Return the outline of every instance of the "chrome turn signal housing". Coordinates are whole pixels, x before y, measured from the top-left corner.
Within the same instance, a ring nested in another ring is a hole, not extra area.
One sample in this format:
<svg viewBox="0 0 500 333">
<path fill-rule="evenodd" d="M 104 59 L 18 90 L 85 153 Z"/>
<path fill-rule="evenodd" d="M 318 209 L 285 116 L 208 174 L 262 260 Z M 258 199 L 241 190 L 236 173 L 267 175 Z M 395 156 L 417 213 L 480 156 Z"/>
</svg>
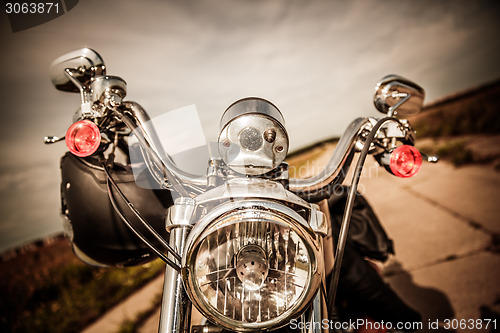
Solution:
<svg viewBox="0 0 500 333">
<path fill-rule="evenodd" d="M 247 331 L 270 330 L 285 325 L 305 309 L 319 289 L 324 268 L 319 236 L 309 227 L 305 219 L 293 209 L 275 201 L 257 199 L 226 202 L 215 208 L 201 219 L 194 227 L 188 237 L 183 258 L 182 271 L 186 289 L 192 302 L 203 315 L 216 324 L 233 331 Z"/>
</svg>

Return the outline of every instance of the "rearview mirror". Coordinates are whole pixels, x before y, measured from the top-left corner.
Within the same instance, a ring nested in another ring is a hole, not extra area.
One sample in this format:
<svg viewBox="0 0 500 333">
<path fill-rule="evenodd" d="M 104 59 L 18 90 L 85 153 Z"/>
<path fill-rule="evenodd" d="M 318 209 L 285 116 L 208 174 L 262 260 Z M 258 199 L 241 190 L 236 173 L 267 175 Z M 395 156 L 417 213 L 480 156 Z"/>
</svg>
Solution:
<svg viewBox="0 0 500 333">
<path fill-rule="evenodd" d="M 88 48 L 83 48 L 64 54 L 53 61 L 50 67 L 50 72 L 51 80 L 56 89 L 69 92 L 80 92 L 82 87 L 88 87 L 93 78 L 101 75 L 105 75 L 106 71 L 103 59 L 101 57 L 96 51 Z M 81 87 L 76 86 L 79 83 Z"/>
<path fill-rule="evenodd" d="M 390 75 L 381 79 L 377 84 L 375 88 L 374 104 L 379 111 L 388 115 L 393 116 L 397 115 L 402 117 L 406 117 L 417 114 L 422 110 L 425 94 L 424 89 L 415 83 L 400 76 L 396 75 Z"/>
</svg>

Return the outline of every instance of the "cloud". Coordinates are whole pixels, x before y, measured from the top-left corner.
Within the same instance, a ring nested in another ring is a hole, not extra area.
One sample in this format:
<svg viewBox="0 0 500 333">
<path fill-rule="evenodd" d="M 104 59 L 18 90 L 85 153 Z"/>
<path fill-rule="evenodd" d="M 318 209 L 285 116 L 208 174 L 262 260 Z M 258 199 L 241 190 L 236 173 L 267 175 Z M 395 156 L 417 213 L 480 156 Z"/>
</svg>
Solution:
<svg viewBox="0 0 500 333">
<path fill-rule="evenodd" d="M 59 176 L 58 169 L 48 165 L 39 164 L 38 165 L 9 167 L 2 166 L 0 178 L 0 210 L 2 214 L 0 225 L 0 251 L 4 250 L 29 240 L 42 237 L 62 230 L 61 218 L 59 216 Z"/>
</svg>

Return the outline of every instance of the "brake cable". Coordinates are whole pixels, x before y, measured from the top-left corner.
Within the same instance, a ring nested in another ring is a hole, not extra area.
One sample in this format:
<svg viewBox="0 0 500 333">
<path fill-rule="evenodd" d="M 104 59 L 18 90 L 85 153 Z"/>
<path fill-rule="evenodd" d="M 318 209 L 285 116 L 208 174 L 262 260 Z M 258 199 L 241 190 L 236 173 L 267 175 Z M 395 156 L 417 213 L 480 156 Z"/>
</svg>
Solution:
<svg viewBox="0 0 500 333">
<path fill-rule="evenodd" d="M 381 127 L 390 121 L 400 122 L 396 118 L 388 116 L 378 120 L 371 130 L 365 141 L 358 160 L 353 176 L 346 201 L 345 211 L 343 216 L 335 253 L 333 273 L 328 293 L 328 309 L 334 309 L 335 300 L 338 284 L 341 266 L 345 248 L 350 221 L 354 204 L 355 197 L 359 181 L 365 160 L 368 154 L 371 144 Z"/>
<path fill-rule="evenodd" d="M 158 234 L 142 216 L 140 213 L 126 197 L 112 177 L 106 165 L 103 165 L 106 176 L 106 180 L 108 195 L 114 209 L 122 220 L 130 230 L 166 263 L 176 270 L 180 272 L 180 266 L 175 263 L 160 251 L 144 237 L 140 231 L 138 231 L 126 217 L 118 206 L 113 195 L 112 186 L 120 197 L 127 205 L 127 206 L 135 215 L 139 220 L 143 226 L 147 228 L 153 235 L 167 250 L 173 257 L 179 261 L 183 258 Z"/>
</svg>

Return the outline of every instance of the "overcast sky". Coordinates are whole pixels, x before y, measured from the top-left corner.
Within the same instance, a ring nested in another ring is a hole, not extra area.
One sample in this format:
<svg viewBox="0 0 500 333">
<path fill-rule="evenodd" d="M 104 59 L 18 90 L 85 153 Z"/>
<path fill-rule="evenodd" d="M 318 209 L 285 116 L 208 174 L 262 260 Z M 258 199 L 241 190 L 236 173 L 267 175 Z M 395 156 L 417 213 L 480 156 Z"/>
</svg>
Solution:
<svg viewBox="0 0 500 333">
<path fill-rule="evenodd" d="M 377 81 L 387 74 L 396 73 L 415 81 L 426 89 L 428 102 L 457 91 L 500 78 L 500 7 L 498 1 L 390 1 L 163 1 L 111 1 L 81 0 L 76 7 L 61 17 L 29 30 L 12 33 L 5 14 L 1 14 L 0 33 L 3 49 L 0 53 L 2 117 L 0 124 L 0 141 L 3 157 L 0 161 L 0 207 L 2 215 L 0 222 L 0 250 L 61 229 L 59 215 L 59 158 L 65 150 L 64 144 L 45 146 L 41 143 L 44 135 L 62 135 L 70 124 L 72 114 L 79 106 L 79 95 L 56 91 L 51 85 L 48 68 L 52 60 L 64 53 L 84 46 L 96 49 L 105 60 L 109 74 L 123 77 L 128 83 L 128 99 L 137 101 L 154 115 L 195 103 L 207 140 L 214 140 L 217 136 L 219 118 L 225 108 L 239 98 L 257 96 L 271 100 L 284 114 L 292 150 L 340 134 L 349 122 L 357 116 L 377 115 L 372 103 L 373 89 Z"/>
</svg>

